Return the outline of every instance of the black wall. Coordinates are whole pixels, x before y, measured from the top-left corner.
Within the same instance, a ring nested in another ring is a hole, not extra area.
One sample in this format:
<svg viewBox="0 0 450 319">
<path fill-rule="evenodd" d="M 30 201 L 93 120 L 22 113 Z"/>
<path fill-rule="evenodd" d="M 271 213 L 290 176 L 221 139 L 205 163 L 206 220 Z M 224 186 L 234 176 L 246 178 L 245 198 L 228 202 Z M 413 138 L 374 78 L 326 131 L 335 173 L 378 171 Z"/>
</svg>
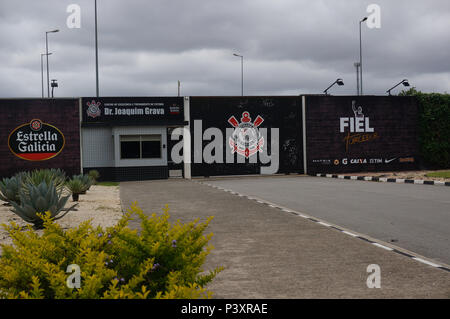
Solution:
<svg viewBox="0 0 450 319">
<path fill-rule="evenodd" d="M 219 163 L 208 164 L 204 163 L 194 163 L 195 144 L 194 131 L 194 120 L 202 120 L 203 131 L 210 127 L 215 127 L 221 129 L 223 136 L 223 153 L 231 151 L 226 135 L 226 129 L 232 127 L 227 120 L 233 115 L 240 123 L 243 112 L 249 112 L 253 123 L 259 114 L 265 121 L 258 128 L 267 128 L 267 137 L 263 148 L 271 155 L 271 128 L 279 128 L 279 168 L 278 173 L 303 172 L 302 141 L 301 98 L 296 96 L 277 97 L 271 96 L 263 96 L 261 97 L 191 97 L 190 102 L 190 119 L 192 147 L 191 151 L 192 159 L 192 176 L 236 175 L 247 174 L 260 174 L 260 168 L 270 164 L 261 164 L 260 160 L 252 164 L 248 158 L 243 164 L 237 163 L 237 156 L 243 156 L 234 154 L 235 164 Z M 203 148 L 211 141 L 203 141 Z"/>
<path fill-rule="evenodd" d="M 306 96 L 306 124 L 308 173 L 332 173 L 377 171 L 410 170 L 417 169 L 419 160 L 418 151 L 418 107 L 416 99 L 412 97 L 346 96 Z M 356 108 L 361 107 L 362 116 L 369 119 L 369 126 L 374 132 L 349 132 L 349 127 L 345 127 L 345 132 L 340 132 L 340 118 L 356 118 L 352 108 L 353 100 Z"/>
</svg>

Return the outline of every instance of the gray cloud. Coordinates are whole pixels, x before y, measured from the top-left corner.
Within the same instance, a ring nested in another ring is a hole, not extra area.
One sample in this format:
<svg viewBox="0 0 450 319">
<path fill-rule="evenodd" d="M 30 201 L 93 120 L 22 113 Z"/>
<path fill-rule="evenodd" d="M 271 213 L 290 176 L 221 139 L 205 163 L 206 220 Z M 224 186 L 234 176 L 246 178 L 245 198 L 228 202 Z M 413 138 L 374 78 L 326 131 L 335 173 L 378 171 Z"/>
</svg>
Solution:
<svg viewBox="0 0 450 319">
<path fill-rule="evenodd" d="M 232 0 L 228 1 L 208 0 L 153 0 L 98 0 L 100 63 L 100 94 L 105 95 L 176 95 L 178 79 L 182 81 L 182 95 L 240 95 L 240 60 L 231 54 L 236 52 L 244 55 L 246 95 L 319 93 L 338 77 L 344 78 L 346 86 L 332 89 L 333 94 L 355 94 L 355 72 L 353 64 L 359 57 L 358 21 L 365 15 L 368 4 L 375 3 L 381 6 L 381 29 L 369 29 L 363 23 L 364 81 L 366 94 L 384 94 L 385 90 L 403 78 L 408 77 L 411 84 L 424 91 L 449 91 L 450 83 L 450 3 L 446 0 L 399 0 L 395 1 L 383 0 L 363 1 L 303 0 Z M 40 53 L 45 52 L 45 31 L 59 27 L 60 32 L 49 36 L 51 78 L 57 78 L 61 86 L 56 90 L 57 96 L 83 96 L 95 94 L 94 26 L 93 0 L 48 0 L 32 1 L 2 0 L 0 7 L 0 62 L 0 97 L 36 97 L 41 95 Z M 67 5 L 77 3 L 81 8 L 81 29 L 70 29 L 66 27 Z"/>
</svg>

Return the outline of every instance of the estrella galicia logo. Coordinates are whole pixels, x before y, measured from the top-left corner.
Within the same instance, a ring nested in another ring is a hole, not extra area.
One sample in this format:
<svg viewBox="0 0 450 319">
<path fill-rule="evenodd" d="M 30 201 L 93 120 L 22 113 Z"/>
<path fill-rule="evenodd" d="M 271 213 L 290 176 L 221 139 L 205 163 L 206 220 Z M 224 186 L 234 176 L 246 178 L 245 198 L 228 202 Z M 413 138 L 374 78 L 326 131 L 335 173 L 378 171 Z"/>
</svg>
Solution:
<svg viewBox="0 0 450 319">
<path fill-rule="evenodd" d="M 229 143 L 232 153 L 237 153 L 247 158 L 251 157 L 258 152 L 262 152 L 264 145 L 264 138 L 260 132 L 259 133 L 258 127 L 263 123 L 264 119 L 259 114 L 253 123 L 249 112 L 245 111 L 242 114 L 241 122 L 238 122 L 236 118 L 232 116 L 228 119 L 228 123 L 230 123 L 235 129 L 229 139 Z"/>
<path fill-rule="evenodd" d="M 101 115 L 101 111 L 100 108 L 101 102 L 97 102 L 94 100 L 91 101 L 86 103 L 88 107 L 87 112 L 88 117 L 90 117 L 95 118 L 100 116 Z"/>
<path fill-rule="evenodd" d="M 11 132 L 8 138 L 8 145 L 12 153 L 16 156 L 22 159 L 32 161 L 42 161 L 50 159 L 58 155 L 63 149 L 65 145 L 65 139 L 63 134 L 59 129 L 52 125 L 45 123 L 38 119 L 33 119 L 28 123 L 20 125 Z"/>
</svg>

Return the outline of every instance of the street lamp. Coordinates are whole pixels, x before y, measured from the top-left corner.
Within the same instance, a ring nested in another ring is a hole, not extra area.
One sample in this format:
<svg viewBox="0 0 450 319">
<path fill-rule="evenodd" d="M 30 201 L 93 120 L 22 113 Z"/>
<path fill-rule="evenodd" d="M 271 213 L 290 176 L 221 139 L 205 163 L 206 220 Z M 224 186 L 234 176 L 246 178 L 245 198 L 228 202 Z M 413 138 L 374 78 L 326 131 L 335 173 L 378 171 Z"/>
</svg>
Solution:
<svg viewBox="0 0 450 319">
<path fill-rule="evenodd" d="M 44 98 L 44 85 L 43 81 L 44 83 L 43 68 L 43 56 L 47 55 L 51 55 L 53 53 L 47 53 L 49 54 L 43 53 L 45 54 L 41 54 L 41 86 L 42 94 L 42 98 Z"/>
<path fill-rule="evenodd" d="M 46 38 L 46 51 L 47 59 L 46 57 L 47 62 L 47 66 L 46 64 L 47 70 L 47 85 L 48 97 L 50 97 L 49 79 L 49 63 L 48 58 L 49 54 L 48 49 L 48 33 L 56 33 L 60 31 L 57 29 L 56 29 L 51 31 L 47 31 L 45 32 Z"/>
<path fill-rule="evenodd" d="M 360 49 L 360 59 L 359 63 L 360 77 L 360 95 L 363 95 L 363 82 L 362 61 L 362 35 L 361 26 L 362 22 L 364 22 L 369 18 L 365 17 L 363 19 L 359 21 L 359 31 Z"/>
<path fill-rule="evenodd" d="M 51 85 L 52 89 L 52 99 L 54 96 L 54 88 L 59 86 L 58 85 L 58 84 L 56 79 L 52 79 Z"/>
<path fill-rule="evenodd" d="M 359 62 L 355 62 L 354 65 L 356 69 L 356 81 L 357 95 L 360 95 L 360 91 L 359 84 L 360 86 L 359 74 L 360 70 L 359 72 L 360 63 Z"/>
<path fill-rule="evenodd" d="M 236 53 L 232 54 L 237 57 L 240 57 L 241 59 L 241 93 L 242 97 L 244 95 L 244 91 L 243 76 L 243 56 L 238 54 L 234 54 Z"/>
<path fill-rule="evenodd" d="M 336 84 L 338 84 L 338 86 L 343 86 L 344 84 L 343 80 L 339 78 L 331 84 L 328 88 L 324 90 L 325 95 L 328 95 L 328 93 L 327 93 L 330 88 Z"/>
<path fill-rule="evenodd" d="M 410 85 L 408 80 L 407 79 L 403 79 L 403 80 L 385 92 L 390 96 L 391 96 L 391 90 L 392 90 L 401 84 L 402 84 L 406 87 L 409 87 Z"/>
<path fill-rule="evenodd" d="M 96 97 L 99 97 L 99 83 L 98 64 L 98 38 L 97 19 L 97 0 L 95 0 L 95 49 L 96 67 Z"/>
</svg>

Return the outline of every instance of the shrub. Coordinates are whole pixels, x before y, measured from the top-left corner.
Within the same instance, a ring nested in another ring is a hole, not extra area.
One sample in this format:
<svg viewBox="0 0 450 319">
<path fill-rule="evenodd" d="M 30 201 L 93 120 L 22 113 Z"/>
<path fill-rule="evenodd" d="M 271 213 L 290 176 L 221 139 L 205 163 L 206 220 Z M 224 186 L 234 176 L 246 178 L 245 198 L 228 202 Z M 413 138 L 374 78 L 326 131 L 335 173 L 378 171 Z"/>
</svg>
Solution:
<svg viewBox="0 0 450 319">
<path fill-rule="evenodd" d="M 96 183 L 100 177 L 100 173 L 96 170 L 90 170 L 88 173 L 89 176 L 93 179 L 94 183 Z"/>
<path fill-rule="evenodd" d="M 78 196 L 86 190 L 86 186 L 83 182 L 83 181 L 79 179 L 73 178 L 66 183 L 67 188 L 68 188 L 72 195 L 72 197 L 74 201 L 78 201 Z"/>
<path fill-rule="evenodd" d="M 24 232 L 15 224 L 4 226 L 12 238 L 14 245 L 3 245 L 3 255 L 0 259 L 0 298 L 57 298 L 70 299 L 87 298 L 91 299 L 110 298 L 207 298 L 212 295 L 204 288 L 222 268 L 217 268 L 206 274 L 201 274 L 201 268 L 212 247 L 208 243 L 213 234 L 202 235 L 212 218 L 207 219 L 203 224 L 198 220 L 185 224 L 178 222 L 170 224 L 167 205 L 161 216 L 154 214 L 148 217 L 134 203 L 117 225 L 106 229 L 100 227 L 94 228 L 88 220 L 75 228 L 65 231 L 50 218 L 50 214 L 41 215 L 44 222 L 44 231 L 42 236 L 38 236 L 31 228 Z M 66 284 L 69 274 L 66 273 L 67 267 L 73 264 L 80 266 L 81 280 L 80 288 L 69 288 Z M 127 226 L 132 214 L 137 214 L 141 222 L 141 231 L 132 230 Z"/>
<path fill-rule="evenodd" d="M 414 96 L 418 99 L 419 107 L 419 136 L 420 150 L 422 158 L 426 167 L 435 169 L 442 168 L 450 168 L 450 94 L 427 93 L 423 93 L 413 88 L 406 91 L 402 91 L 399 95 L 410 95 Z"/>
<path fill-rule="evenodd" d="M 71 178 L 74 179 L 79 180 L 83 185 L 83 190 L 81 193 L 81 194 L 86 192 L 86 191 L 90 189 L 90 188 L 94 183 L 95 181 L 88 175 L 81 174 L 79 175 L 75 175 Z"/>
<path fill-rule="evenodd" d="M 64 207 L 70 195 L 62 196 L 62 190 L 58 193 L 52 182 L 48 184 L 44 181 L 37 186 L 32 185 L 34 184 L 25 184 L 19 191 L 20 204 L 13 201 L 10 202 L 13 207 L 12 211 L 19 216 L 25 221 L 33 224 L 36 229 L 42 228 L 43 224 L 43 220 L 37 215 L 40 213 L 48 212 L 52 218 L 56 217 Z M 70 208 L 69 210 L 58 218 L 58 219 L 62 217 L 70 211 Z"/>
</svg>

